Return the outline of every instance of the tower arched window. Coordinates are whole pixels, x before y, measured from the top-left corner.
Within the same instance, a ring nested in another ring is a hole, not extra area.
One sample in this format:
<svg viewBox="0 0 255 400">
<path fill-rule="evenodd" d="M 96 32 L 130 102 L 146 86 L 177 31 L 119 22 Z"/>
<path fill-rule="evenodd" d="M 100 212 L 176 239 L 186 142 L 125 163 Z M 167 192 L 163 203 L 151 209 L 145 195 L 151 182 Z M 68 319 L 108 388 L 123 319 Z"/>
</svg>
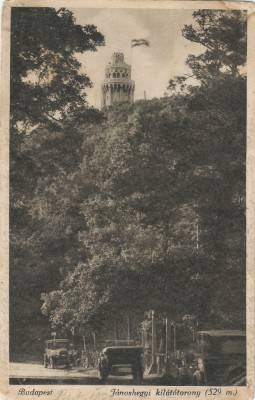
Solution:
<svg viewBox="0 0 255 400">
<path fill-rule="evenodd" d="M 127 79 L 128 78 L 128 74 L 126 74 Z"/>
<path fill-rule="evenodd" d="M 109 73 L 109 78 L 111 78 L 111 73 Z"/>
<path fill-rule="evenodd" d="M 117 72 L 117 78 L 121 77 L 120 76 L 119 72 L 118 74 Z"/>
<path fill-rule="evenodd" d="M 125 77 L 125 73 L 124 74 L 123 72 L 122 77 Z"/>
<path fill-rule="evenodd" d="M 116 73 L 113 73 L 113 78 L 116 78 Z"/>
</svg>

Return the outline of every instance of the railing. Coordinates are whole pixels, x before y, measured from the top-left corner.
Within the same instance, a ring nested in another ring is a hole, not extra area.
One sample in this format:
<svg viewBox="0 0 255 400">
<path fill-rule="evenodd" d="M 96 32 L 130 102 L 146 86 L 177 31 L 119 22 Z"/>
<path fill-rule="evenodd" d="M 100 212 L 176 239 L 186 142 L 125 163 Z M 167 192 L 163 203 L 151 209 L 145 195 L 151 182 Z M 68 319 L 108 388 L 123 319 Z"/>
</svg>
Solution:
<svg viewBox="0 0 255 400">
<path fill-rule="evenodd" d="M 108 79 L 103 81 L 102 84 L 102 85 L 106 84 L 117 83 L 124 83 L 128 84 L 135 85 L 135 82 L 134 81 L 129 79 L 130 78 L 110 78 Z"/>
</svg>

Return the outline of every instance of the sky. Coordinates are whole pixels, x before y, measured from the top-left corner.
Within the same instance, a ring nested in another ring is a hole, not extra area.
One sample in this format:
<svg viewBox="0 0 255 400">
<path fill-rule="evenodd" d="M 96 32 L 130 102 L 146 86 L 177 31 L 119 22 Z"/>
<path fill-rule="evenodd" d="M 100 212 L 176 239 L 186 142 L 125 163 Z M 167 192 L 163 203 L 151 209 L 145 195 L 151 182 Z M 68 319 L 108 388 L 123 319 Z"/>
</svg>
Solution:
<svg viewBox="0 0 255 400">
<path fill-rule="evenodd" d="M 105 46 L 99 47 L 97 52 L 88 52 L 76 55 L 82 65 L 81 70 L 87 74 L 93 83 L 93 88 L 87 90 L 87 99 L 90 105 L 99 108 L 101 103 L 101 82 L 104 78 L 104 71 L 114 52 L 118 51 L 124 53 L 125 61 L 132 66 L 132 78 L 135 82 L 135 100 L 143 98 L 146 91 L 146 98 L 161 97 L 167 92 L 168 81 L 176 75 L 181 75 L 190 71 L 184 62 L 189 54 L 199 54 L 204 51 L 203 46 L 188 41 L 182 35 L 181 31 L 185 24 L 195 24 L 192 15 L 193 10 L 145 9 L 96 8 L 71 8 L 77 23 L 83 25 L 94 24 L 105 37 Z M 147 39 L 150 43 L 149 47 L 143 46 L 135 47 L 131 50 L 131 39 Z"/>
</svg>

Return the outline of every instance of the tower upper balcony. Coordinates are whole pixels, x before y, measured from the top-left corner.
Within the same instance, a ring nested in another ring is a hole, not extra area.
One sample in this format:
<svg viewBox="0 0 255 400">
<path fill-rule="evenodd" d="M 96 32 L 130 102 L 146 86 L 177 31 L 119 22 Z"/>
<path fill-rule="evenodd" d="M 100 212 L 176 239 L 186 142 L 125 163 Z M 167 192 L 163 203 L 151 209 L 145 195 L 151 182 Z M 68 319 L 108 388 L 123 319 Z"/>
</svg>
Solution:
<svg viewBox="0 0 255 400">
<path fill-rule="evenodd" d="M 114 52 L 112 56 L 112 59 L 113 63 L 124 63 L 124 54 L 120 52 Z"/>
<path fill-rule="evenodd" d="M 117 79 L 115 78 L 124 79 L 131 79 L 131 66 L 125 63 L 123 53 L 118 52 L 114 52 L 112 56 L 112 62 L 109 62 L 105 69 L 105 79 Z"/>
</svg>

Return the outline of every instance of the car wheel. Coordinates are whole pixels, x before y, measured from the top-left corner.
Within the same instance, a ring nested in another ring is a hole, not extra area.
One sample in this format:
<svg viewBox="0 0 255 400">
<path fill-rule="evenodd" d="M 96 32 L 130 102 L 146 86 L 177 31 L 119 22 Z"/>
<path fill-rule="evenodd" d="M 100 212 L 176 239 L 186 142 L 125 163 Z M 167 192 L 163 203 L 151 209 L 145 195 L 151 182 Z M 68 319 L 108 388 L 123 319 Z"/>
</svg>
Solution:
<svg viewBox="0 0 255 400">
<path fill-rule="evenodd" d="M 81 358 L 78 358 L 75 363 L 76 367 L 80 367 L 81 365 Z"/>
<path fill-rule="evenodd" d="M 108 373 L 104 371 L 99 371 L 99 377 L 102 383 L 105 382 L 108 377 Z"/>
<path fill-rule="evenodd" d="M 187 385 L 192 384 L 192 383 L 187 375 L 181 375 L 178 380 L 178 382 L 179 386 L 183 386 Z"/>
<path fill-rule="evenodd" d="M 134 367 L 132 367 L 131 372 L 134 382 L 135 381 L 137 380 L 137 369 Z"/>
<path fill-rule="evenodd" d="M 109 375 L 109 369 L 108 367 L 104 367 L 101 365 L 99 365 L 99 377 L 101 381 L 101 383 L 104 383 L 108 377 Z"/>
<path fill-rule="evenodd" d="M 193 376 L 192 383 L 193 386 L 199 386 L 198 380 L 196 376 Z"/>
<path fill-rule="evenodd" d="M 242 368 L 236 368 L 232 370 L 227 374 L 227 375 L 224 380 L 224 385 L 229 386 L 233 385 L 234 384 L 241 378 L 245 376 L 245 370 Z"/>
<path fill-rule="evenodd" d="M 139 383 L 143 381 L 143 370 L 144 369 L 140 368 L 138 370 L 137 376 L 137 380 Z"/>
<path fill-rule="evenodd" d="M 142 367 L 135 367 L 137 368 L 133 368 L 132 371 L 133 380 L 138 383 L 142 382 L 143 378 L 143 371 Z"/>
</svg>

